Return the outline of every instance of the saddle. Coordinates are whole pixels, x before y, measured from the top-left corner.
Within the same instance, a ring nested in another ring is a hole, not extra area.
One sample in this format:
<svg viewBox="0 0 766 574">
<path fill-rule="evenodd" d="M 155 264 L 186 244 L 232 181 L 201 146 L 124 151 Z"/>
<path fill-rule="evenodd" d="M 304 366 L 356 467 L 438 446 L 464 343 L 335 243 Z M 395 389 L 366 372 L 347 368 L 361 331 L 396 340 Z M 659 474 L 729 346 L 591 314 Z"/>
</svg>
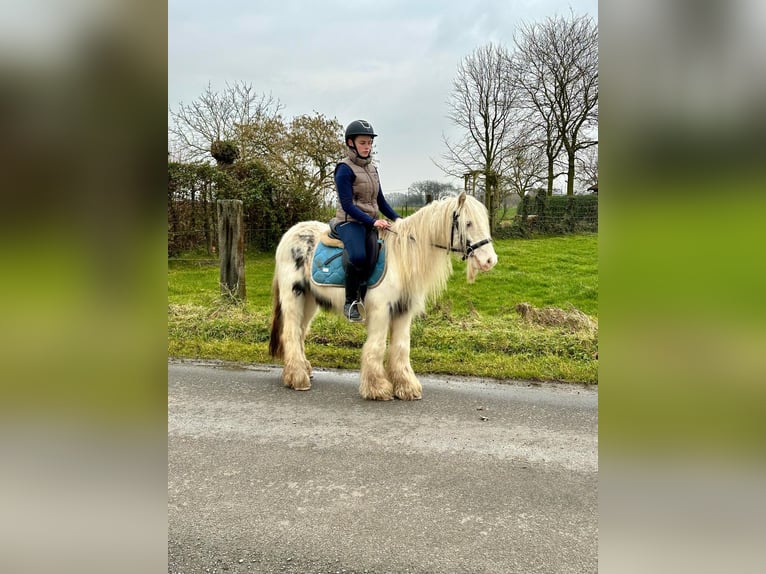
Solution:
<svg viewBox="0 0 766 574">
<path fill-rule="evenodd" d="M 334 217 L 329 223 L 331 229 L 321 234 L 313 257 L 311 279 L 316 285 L 345 287 L 345 272 L 346 260 L 343 243 L 335 228 L 337 222 Z M 386 267 L 384 242 L 378 238 L 379 250 L 376 264 L 366 283 L 368 289 L 374 288 L 385 275 Z"/>
<path fill-rule="evenodd" d="M 325 232 L 320 235 L 320 243 L 329 247 L 336 247 L 343 248 L 344 245 L 340 237 L 337 233 L 336 227 L 337 223 L 337 218 L 332 218 L 329 222 L 329 230 Z"/>
</svg>

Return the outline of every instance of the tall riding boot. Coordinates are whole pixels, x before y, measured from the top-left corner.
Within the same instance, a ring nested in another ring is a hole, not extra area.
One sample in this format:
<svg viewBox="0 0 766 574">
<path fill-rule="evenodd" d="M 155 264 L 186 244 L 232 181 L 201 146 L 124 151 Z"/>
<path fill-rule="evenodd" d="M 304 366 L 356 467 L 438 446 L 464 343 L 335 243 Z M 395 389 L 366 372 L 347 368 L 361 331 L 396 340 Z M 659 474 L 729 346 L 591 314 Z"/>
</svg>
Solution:
<svg viewBox="0 0 766 574">
<path fill-rule="evenodd" d="M 363 319 L 359 312 L 358 307 L 361 302 L 359 290 L 361 281 L 360 272 L 354 266 L 349 264 L 346 269 L 345 284 L 345 297 L 344 314 L 349 321 L 354 322 L 361 322 Z"/>
</svg>

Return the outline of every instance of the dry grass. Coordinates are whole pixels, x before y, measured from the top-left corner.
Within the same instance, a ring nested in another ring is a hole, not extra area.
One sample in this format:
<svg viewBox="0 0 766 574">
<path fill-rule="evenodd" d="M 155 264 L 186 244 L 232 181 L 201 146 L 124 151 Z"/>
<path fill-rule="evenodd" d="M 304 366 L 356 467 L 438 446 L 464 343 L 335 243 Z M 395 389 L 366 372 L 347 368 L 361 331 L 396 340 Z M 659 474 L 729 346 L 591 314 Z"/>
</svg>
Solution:
<svg viewBox="0 0 766 574">
<path fill-rule="evenodd" d="M 592 334 L 598 333 L 598 323 L 593 319 L 584 313 L 573 307 L 567 310 L 553 307 L 537 308 L 527 302 L 523 302 L 518 304 L 514 307 L 520 316 L 527 322 L 548 327 L 557 328 L 568 332 L 575 333 L 585 331 Z"/>
</svg>

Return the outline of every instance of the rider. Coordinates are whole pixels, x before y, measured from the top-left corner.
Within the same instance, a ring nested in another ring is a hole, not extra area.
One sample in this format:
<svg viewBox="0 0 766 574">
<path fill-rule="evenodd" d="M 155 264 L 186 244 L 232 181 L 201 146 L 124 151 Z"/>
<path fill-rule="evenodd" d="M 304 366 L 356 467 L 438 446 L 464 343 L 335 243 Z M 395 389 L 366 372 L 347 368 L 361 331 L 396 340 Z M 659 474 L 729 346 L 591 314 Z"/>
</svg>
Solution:
<svg viewBox="0 0 766 574">
<path fill-rule="evenodd" d="M 348 257 L 346 272 L 344 315 L 352 322 L 358 322 L 362 320 L 357 307 L 365 295 L 359 291 L 361 284 L 366 281 L 374 268 L 376 261 L 370 261 L 371 256 L 376 253 L 377 229 L 390 229 L 391 223 L 384 219 L 377 219 L 379 209 L 388 219 L 395 220 L 401 217 L 385 200 L 380 184 L 378 170 L 372 163 L 371 153 L 373 140 L 377 135 L 370 123 L 364 120 L 355 120 L 348 125 L 345 131 L 345 138 L 347 157 L 336 165 L 334 177 L 339 200 L 336 214 L 336 231 L 343 241 Z"/>
</svg>

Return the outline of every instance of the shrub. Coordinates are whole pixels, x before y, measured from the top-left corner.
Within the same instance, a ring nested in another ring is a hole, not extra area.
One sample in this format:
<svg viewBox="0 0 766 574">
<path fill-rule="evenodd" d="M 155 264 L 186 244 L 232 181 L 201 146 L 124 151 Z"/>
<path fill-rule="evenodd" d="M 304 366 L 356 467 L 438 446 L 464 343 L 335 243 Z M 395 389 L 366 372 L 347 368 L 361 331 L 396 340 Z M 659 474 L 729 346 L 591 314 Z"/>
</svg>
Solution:
<svg viewBox="0 0 766 574">
<path fill-rule="evenodd" d="M 210 153 L 219 165 L 232 165 L 239 156 L 239 152 L 235 144 L 230 141 L 226 141 L 216 140 L 211 144 Z"/>
</svg>

